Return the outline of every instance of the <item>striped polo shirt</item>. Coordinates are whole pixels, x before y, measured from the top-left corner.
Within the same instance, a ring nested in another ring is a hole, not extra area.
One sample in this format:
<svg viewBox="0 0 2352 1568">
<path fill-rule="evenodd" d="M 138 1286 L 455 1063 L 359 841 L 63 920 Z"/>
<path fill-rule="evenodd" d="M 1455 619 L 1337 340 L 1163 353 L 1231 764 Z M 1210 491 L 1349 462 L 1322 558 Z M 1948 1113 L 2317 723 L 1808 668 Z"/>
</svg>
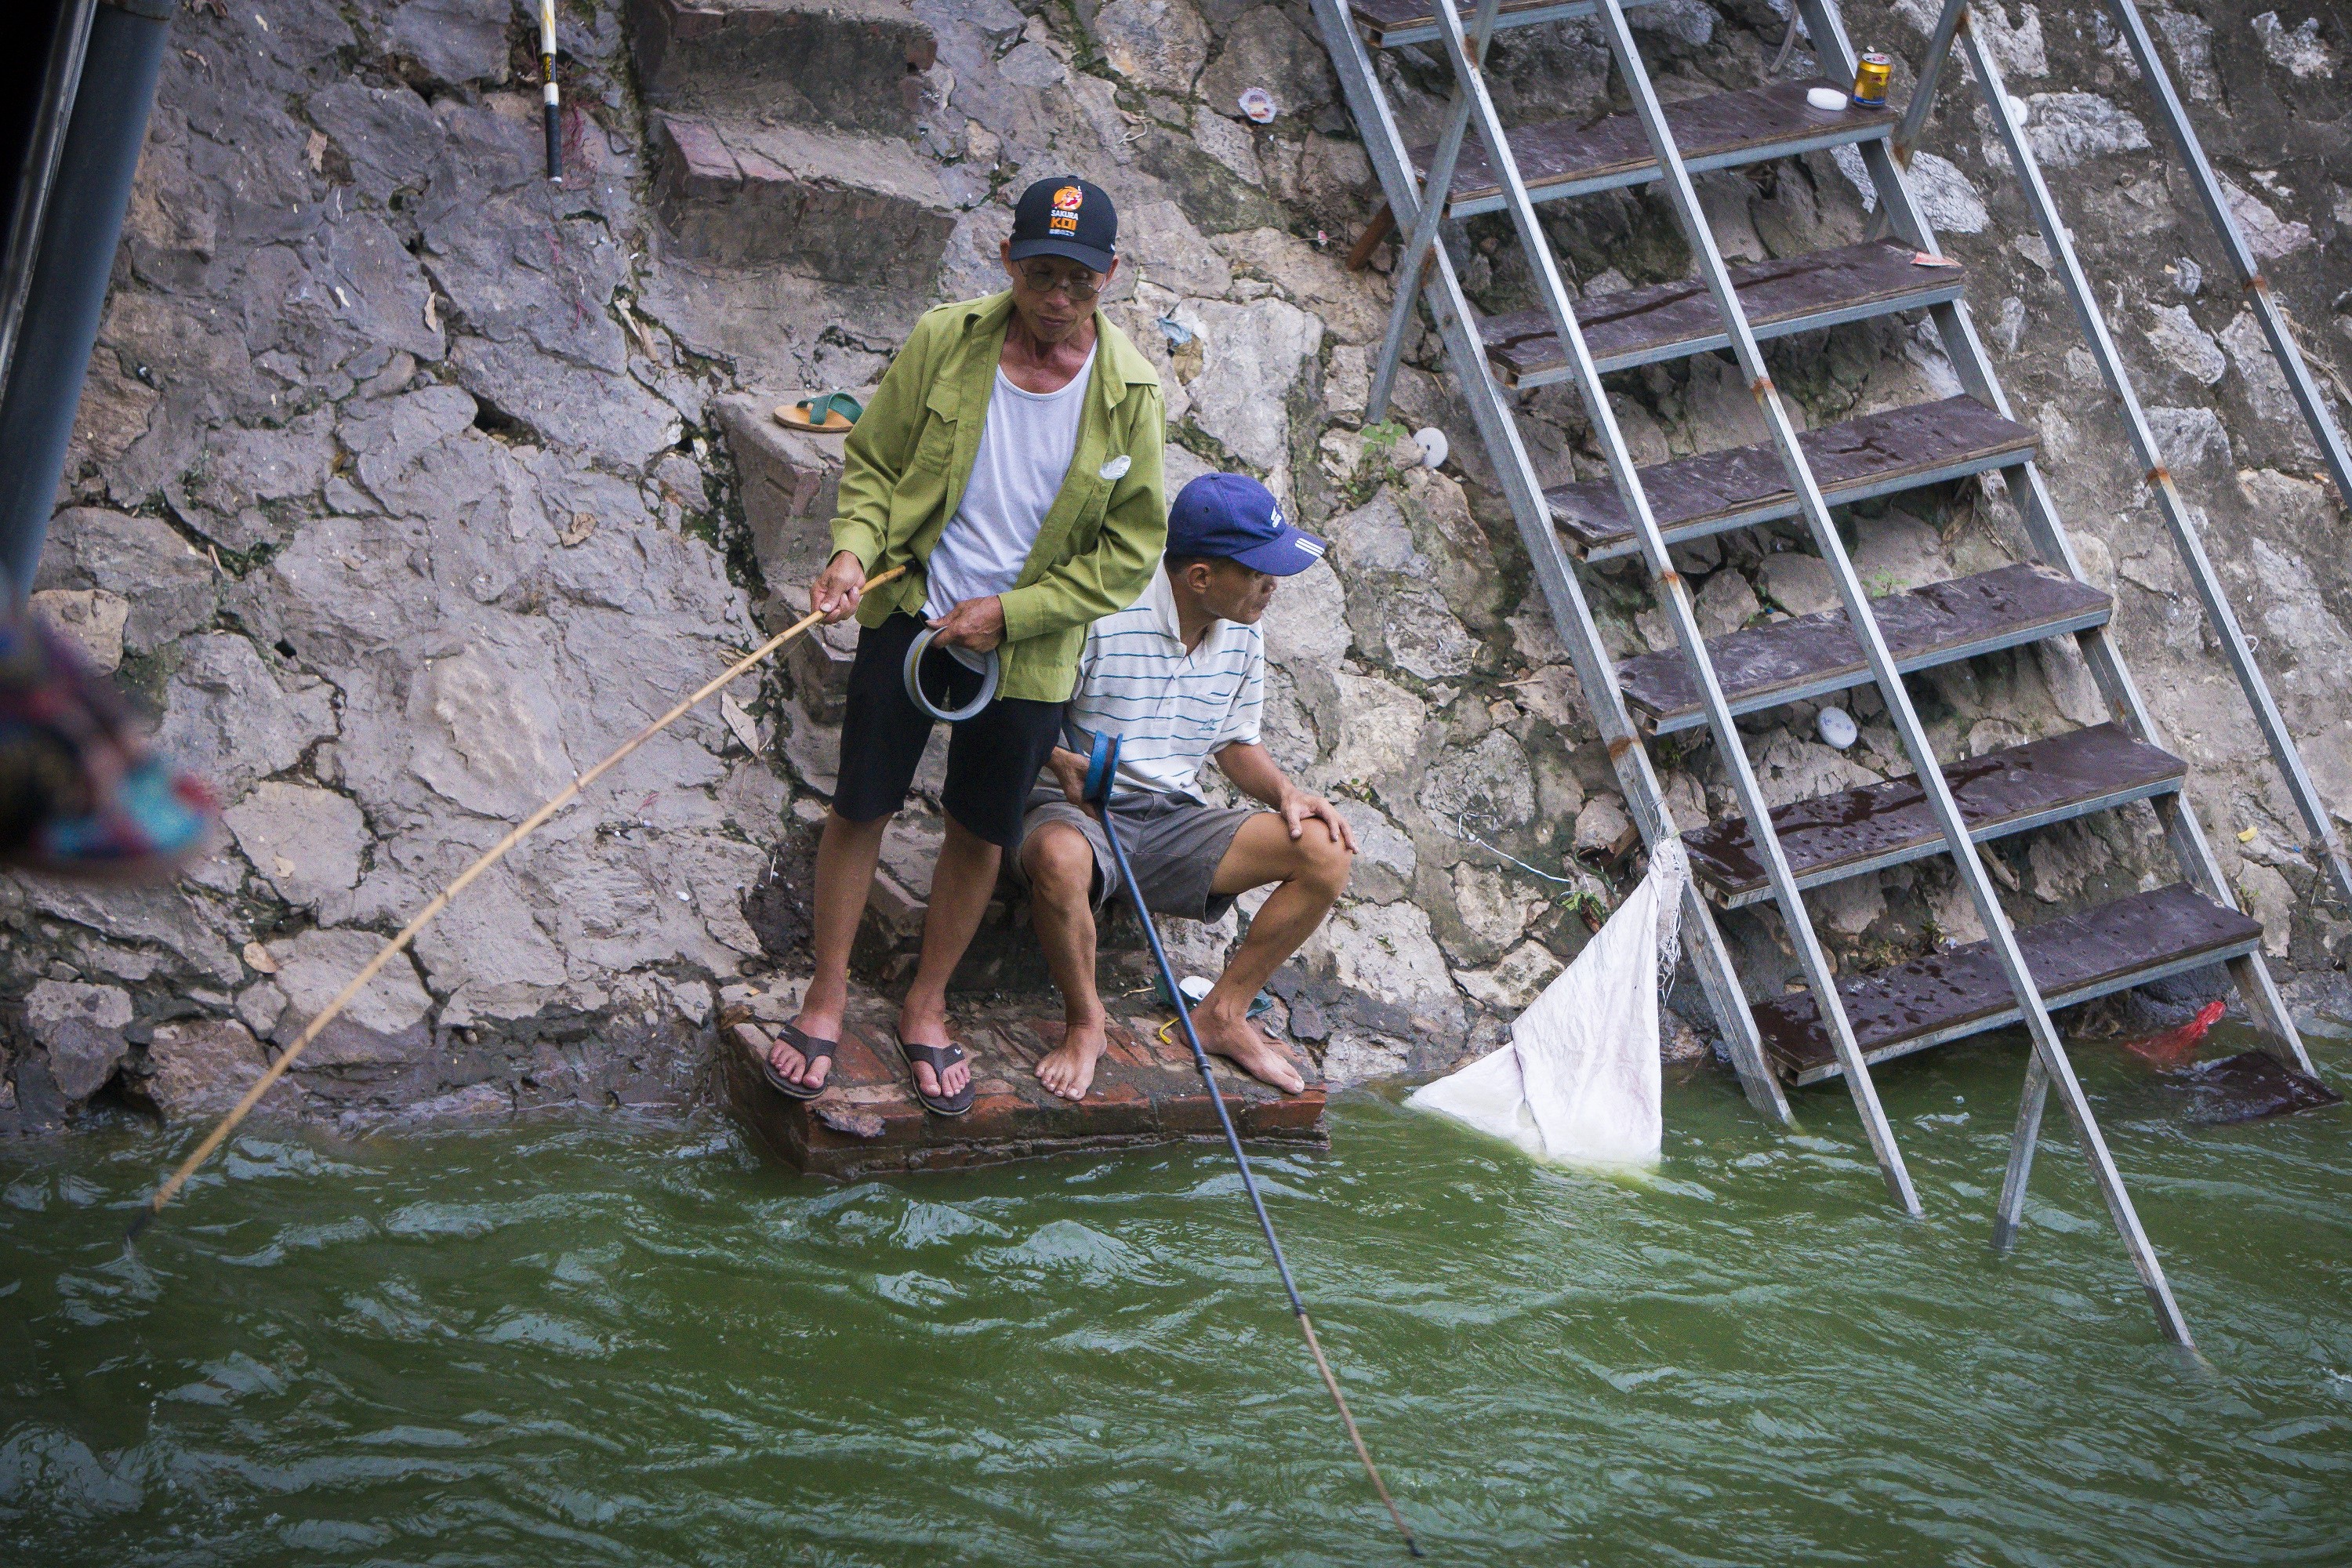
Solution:
<svg viewBox="0 0 2352 1568">
<path fill-rule="evenodd" d="M 1067 709 L 1067 724 L 1090 734 L 1108 732 L 1121 737 L 1118 793 L 1151 792 L 1199 798 L 1193 787 L 1202 763 L 1229 744 L 1256 742 L 1260 736 L 1265 664 L 1261 628 L 1216 619 L 1192 651 L 1185 650 L 1174 596 L 1163 564 L 1134 605 L 1093 623 L 1081 653 L 1076 690 Z"/>
</svg>

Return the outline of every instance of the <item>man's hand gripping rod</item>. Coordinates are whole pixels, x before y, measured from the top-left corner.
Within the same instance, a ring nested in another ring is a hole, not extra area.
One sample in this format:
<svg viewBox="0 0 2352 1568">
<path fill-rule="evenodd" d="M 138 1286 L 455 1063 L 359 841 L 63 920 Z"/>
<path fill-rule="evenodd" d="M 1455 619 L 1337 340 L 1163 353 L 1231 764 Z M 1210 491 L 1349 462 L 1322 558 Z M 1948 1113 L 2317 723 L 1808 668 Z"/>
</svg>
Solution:
<svg viewBox="0 0 2352 1568">
<path fill-rule="evenodd" d="M 129 1237 L 136 1238 L 325 1028 L 392 960 L 471 882 L 614 766 L 705 700 L 772 657 L 780 648 L 825 618 L 824 611 L 814 611 L 740 659 L 668 710 L 538 808 L 468 867 L 384 945 L 246 1093 L 236 1105 L 147 1201 L 129 1226 Z M 867 591 L 903 574 L 903 565 L 880 574 L 864 583 Z"/>
<path fill-rule="evenodd" d="M 1173 999 L 1178 1018 L 1237 1165 L 1248 1197 L 1267 1242 L 1285 1290 L 1316 1365 L 1332 1398 L 1362 1467 L 1414 1558 L 1424 1555 L 1370 1457 L 1318 1341 L 1266 1210 L 1234 1122 L 1218 1088 L 1210 1059 L 1197 1035 L 1185 1001 L 1140 890 L 1129 868 L 1109 803 L 1117 773 L 1119 742 L 1116 735 L 1096 734 L 1092 740 L 1083 795 L 1097 806 L 1121 884 L 1126 888 L 1168 994 Z"/>
</svg>

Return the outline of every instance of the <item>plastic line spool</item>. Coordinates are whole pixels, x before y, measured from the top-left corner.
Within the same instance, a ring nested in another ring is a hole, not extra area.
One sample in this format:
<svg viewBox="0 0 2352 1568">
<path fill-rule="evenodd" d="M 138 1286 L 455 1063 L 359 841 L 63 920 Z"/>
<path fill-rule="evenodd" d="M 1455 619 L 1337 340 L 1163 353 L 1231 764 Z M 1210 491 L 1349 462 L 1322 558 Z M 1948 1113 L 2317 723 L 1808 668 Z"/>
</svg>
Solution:
<svg viewBox="0 0 2352 1568">
<path fill-rule="evenodd" d="M 923 690 L 920 679 L 921 665 L 938 634 L 937 628 L 927 627 L 918 634 L 908 647 L 902 668 L 902 679 L 907 694 L 916 707 L 935 721 L 959 724 L 980 714 L 993 699 L 1002 679 L 1000 650 L 991 649 L 986 654 L 981 688 L 972 700 L 958 710 L 943 710 L 933 703 Z"/>
<path fill-rule="evenodd" d="M 1083 793 L 1087 801 L 1108 804 L 1118 764 L 1119 741 L 1116 735 L 1097 733 L 1092 739 Z"/>
</svg>

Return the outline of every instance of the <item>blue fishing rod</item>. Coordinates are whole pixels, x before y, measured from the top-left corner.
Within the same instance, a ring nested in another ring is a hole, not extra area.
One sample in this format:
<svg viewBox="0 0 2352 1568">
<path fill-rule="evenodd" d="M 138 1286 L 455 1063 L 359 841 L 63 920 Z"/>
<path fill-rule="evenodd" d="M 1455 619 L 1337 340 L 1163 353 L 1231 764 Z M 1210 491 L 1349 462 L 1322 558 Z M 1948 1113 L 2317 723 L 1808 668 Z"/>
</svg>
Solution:
<svg viewBox="0 0 2352 1568">
<path fill-rule="evenodd" d="M 1126 889 L 1201 1077 L 1205 1085 L 1304 1339 L 1367 1475 L 1413 1558 L 1425 1556 L 1381 1479 L 1323 1351 L 1265 1205 L 1253 1171 L 1215 1079 L 1210 1059 L 1194 1028 L 1189 1006 L 1167 957 L 1141 891 L 1129 866 L 1110 805 L 1118 767 L 1119 740 L 1116 735 L 1097 734 L 1092 738 L 1083 794 L 1097 808 L 1121 885 Z"/>
</svg>

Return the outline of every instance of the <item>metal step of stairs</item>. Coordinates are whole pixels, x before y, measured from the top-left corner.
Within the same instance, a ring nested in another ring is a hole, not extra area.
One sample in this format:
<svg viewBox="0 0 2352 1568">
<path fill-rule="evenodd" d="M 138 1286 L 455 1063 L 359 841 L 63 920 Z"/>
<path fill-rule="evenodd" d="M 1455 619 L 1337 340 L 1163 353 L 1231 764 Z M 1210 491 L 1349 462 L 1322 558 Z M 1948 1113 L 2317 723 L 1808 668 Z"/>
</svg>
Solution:
<svg viewBox="0 0 2352 1568">
<path fill-rule="evenodd" d="M 1893 107 L 1817 110 L 1806 101 L 1810 88 L 1844 89 L 1826 80 L 1789 81 L 1683 100 L 1667 106 L 1665 112 L 1689 170 L 1697 174 L 1888 137 L 1901 118 Z M 1511 146 L 1532 200 L 1540 203 L 1655 181 L 1661 171 L 1636 115 L 1622 112 L 1594 121 L 1560 120 L 1516 127 Z M 1445 216 L 1456 219 L 1501 209 L 1506 204 L 1503 188 L 1482 145 L 1465 144 L 1456 164 Z M 1412 150 L 1416 172 L 1426 178 L 1434 145 Z"/>
<path fill-rule="evenodd" d="M 1943 303 L 1960 298 L 1968 274 L 1962 266 L 1919 266 L 1911 247 L 1884 242 L 1867 243 L 1727 268 L 1755 336 L 1761 341 Z M 1603 374 L 1729 347 L 1732 342 L 1704 281 L 1688 279 L 1590 296 L 1576 304 L 1575 313 L 1597 367 Z M 1478 328 L 1495 374 L 1507 386 L 1529 389 L 1570 379 L 1568 358 L 1544 311 L 1533 309 L 1485 319 Z"/>
<path fill-rule="evenodd" d="M 1899 670 L 1904 674 L 2105 624 L 2113 607 L 2108 595 L 2039 563 L 2019 563 L 1871 600 L 1873 612 Z M 1707 639 L 1706 647 L 1732 714 L 1736 715 L 1872 683 L 1862 648 L 1841 608 L 1782 620 Z M 1669 649 L 1626 660 L 1620 669 L 1620 689 L 1643 732 L 1654 735 L 1700 728 L 1707 722 L 1698 681 L 1678 650 Z"/>
<path fill-rule="evenodd" d="M 2110 722 L 1984 753 L 1943 768 L 1974 841 L 1980 843 L 2179 790 L 2186 778 L 2186 763 Z M 1916 777 L 1904 777 L 1790 804 L 1771 812 L 1773 826 L 1801 888 L 1810 888 L 1942 853 L 1948 848 Z M 1692 870 L 1713 902 L 1734 909 L 1770 899 L 1769 884 L 1745 820 L 1731 816 L 1685 834 Z"/>
<path fill-rule="evenodd" d="M 2002 417 L 1971 397 L 1959 395 L 1934 403 L 1906 406 L 1806 432 L 1800 442 L 1828 503 L 1843 505 L 2008 467 L 2034 455 L 2039 437 L 2033 427 Z M 1767 443 L 1669 460 L 1639 469 L 1639 480 L 1669 544 L 1800 514 L 1800 505 L 1779 454 Z M 1598 563 L 1638 553 L 1639 542 L 1612 482 L 1605 478 L 1551 488 L 1543 492 L 1568 550 L 1581 560 Z"/>
<path fill-rule="evenodd" d="M 1349 16 L 1371 48 L 1388 48 L 1436 39 L 1440 32 L 1430 0 L 1349 0 Z M 1597 8 L 1592 0 L 1502 0 L 1495 24 L 1497 31 L 1593 16 Z M 1651 4 L 1656 0 L 1627 0 L 1630 7 Z"/>
<path fill-rule="evenodd" d="M 2047 1006 L 2061 1007 L 2254 952 L 2261 944 L 2262 926 L 2245 915 L 2213 903 L 2179 883 L 2017 931 L 2020 946 Z M 2017 1021 L 2021 1012 L 1986 943 L 1978 942 L 1838 981 L 1839 993 L 1867 1062 L 1874 1064 Z M 1801 1086 L 1839 1076 L 1840 1069 L 1810 994 L 1791 994 L 1757 1006 L 1754 1014 L 1769 1056 L 1783 1076 Z"/>
</svg>

